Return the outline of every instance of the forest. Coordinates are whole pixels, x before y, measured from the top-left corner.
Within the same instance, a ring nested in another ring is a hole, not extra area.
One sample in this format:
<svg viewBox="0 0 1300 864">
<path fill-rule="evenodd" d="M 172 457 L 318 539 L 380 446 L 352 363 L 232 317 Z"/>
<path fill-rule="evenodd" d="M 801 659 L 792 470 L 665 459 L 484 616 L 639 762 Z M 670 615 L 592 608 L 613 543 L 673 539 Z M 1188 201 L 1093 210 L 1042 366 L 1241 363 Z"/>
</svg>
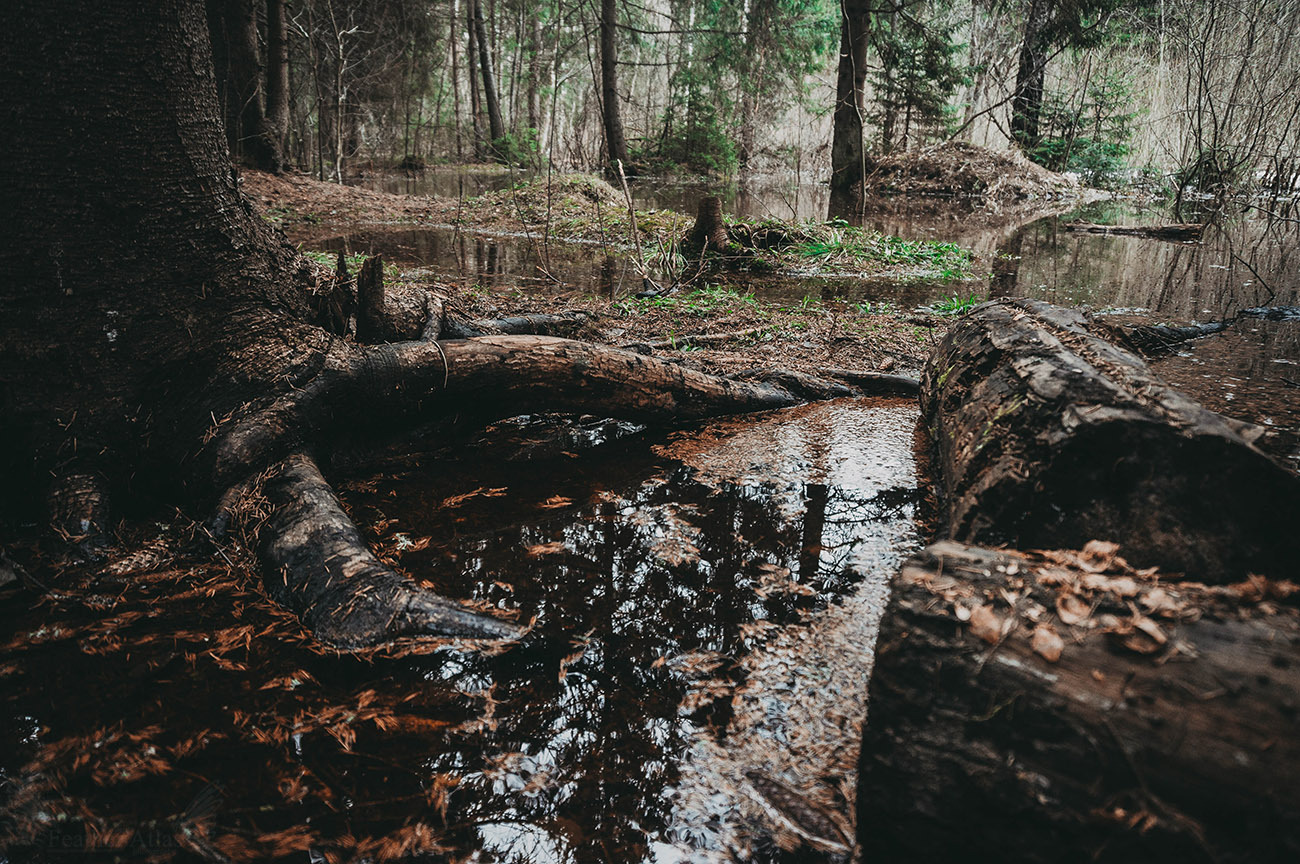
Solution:
<svg viewBox="0 0 1300 864">
<path fill-rule="evenodd" d="M 1078 172 L 1092 184 L 1146 184 L 1166 191 L 1293 187 L 1297 177 L 1297 9 L 1286 0 L 1117 2 L 1110 0 L 1044 0 L 1040 2 L 829 2 L 823 0 L 525 3 L 506 0 L 356 4 L 326 2 L 209 4 L 228 126 L 236 155 L 264 169 L 283 164 L 336 182 L 352 172 L 488 161 L 592 172 L 623 163 L 627 174 L 785 172 L 815 180 L 849 171 L 854 162 L 952 141 L 1019 150 L 1049 170 Z"/>
<path fill-rule="evenodd" d="M 1293 862 L 1300 854 L 1300 540 L 1300 0 L 203 0 L 12 0 L 1 13 L 0 400 L 0 861 L 591 862 Z"/>
</svg>

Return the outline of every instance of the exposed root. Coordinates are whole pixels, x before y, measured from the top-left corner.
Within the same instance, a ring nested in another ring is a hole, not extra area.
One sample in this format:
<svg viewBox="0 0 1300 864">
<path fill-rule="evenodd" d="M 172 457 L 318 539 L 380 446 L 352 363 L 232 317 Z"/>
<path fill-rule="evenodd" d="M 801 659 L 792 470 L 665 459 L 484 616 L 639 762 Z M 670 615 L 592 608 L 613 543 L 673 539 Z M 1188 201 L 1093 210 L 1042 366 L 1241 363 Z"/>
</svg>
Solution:
<svg viewBox="0 0 1300 864">
<path fill-rule="evenodd" d="M 321 641 L 343 649 L 371 648 L 402 639 L 436 636 L 498 639 L 519 637 L 525 631 L 518 625 L 477 613 L 424 587 L 381 563 L 370 551 L 311 457 L 296 452 L 279 463 L 265 482 L 265 493 L 274 509 L 261 529 L 259 554 L 269 592 L 278 601 L 297 614 Z"/>
<path fill-rule="evenodd" d="M 405 342 L 331 353 L 321 372 L 310 382 L 234 420 L 214 438 L 203 457 L 225 513 L 241 487 L 272 465 L 265 487 L 272 514 L 261 530 L 260 553 L 270 593 L 298 615 L 324 643 L 351 649 L 371 647 L 404 638 L 427 636 L 510 638 L 522 632 L 516 626 L 475 614 L 392 571 L 371 554 L 307 451 L 368 430 L 411 427 L 466 408 L 485 422 L 532 412 L 580 412 L 642 422 L 676 422 L 792 406 L 804 402 L 914 386 L 911 380 L 844 372 L 837 381 L 794 372 L 762 370 L 733 378 L 704 374 L 670 362 L 593 344 L 543 336 L 493 336 L 459 340 Z"/>
</svg>

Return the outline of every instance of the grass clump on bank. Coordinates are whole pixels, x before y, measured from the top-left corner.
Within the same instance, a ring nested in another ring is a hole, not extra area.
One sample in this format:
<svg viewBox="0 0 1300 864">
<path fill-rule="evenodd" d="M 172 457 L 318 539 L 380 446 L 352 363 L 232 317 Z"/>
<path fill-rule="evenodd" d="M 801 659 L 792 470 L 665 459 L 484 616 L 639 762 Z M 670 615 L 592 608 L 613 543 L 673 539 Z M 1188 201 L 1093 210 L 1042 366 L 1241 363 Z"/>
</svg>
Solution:
<svg viewBox="0 0 1300 864">
<path fill-rule="evenodd" d="M 762 269 L 815 269 L 820 272 L 844 273 L 867 272 L 873 273 L 899 272 L 948 280 L 957 280 L 971 277 L 974 259 L 973 252 L 954 243 L 903 239 L 836 220 L 824 223 L 785 224 L 772 219 L 756 223 L 737 222 L 728 225 L 728 234 L 738 246 L 755 257 Z"/>
</svg>

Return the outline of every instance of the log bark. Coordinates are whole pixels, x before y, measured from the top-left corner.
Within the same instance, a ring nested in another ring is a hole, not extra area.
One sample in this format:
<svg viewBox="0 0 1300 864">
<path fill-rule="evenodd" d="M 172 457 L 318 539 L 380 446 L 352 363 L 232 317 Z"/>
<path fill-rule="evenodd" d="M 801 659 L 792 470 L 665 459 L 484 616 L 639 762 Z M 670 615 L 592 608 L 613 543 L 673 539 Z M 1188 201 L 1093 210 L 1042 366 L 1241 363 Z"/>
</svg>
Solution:
<svg viewBox="0 0 1300 864">
<path fill-rule="evenodd" d="M 908 561 L 895 581 L 893 598 L 881 627 L 860 767 L 857 801 L 860 843 L 872 860 L 1078 862 L 1295 861 L 1300 854 L 1300 785 L 1294 781 L 1300 768 L 1300 622 L 1296 584 L 1255 579 L 1228 588 L 1181 583 L 1134 570 L 1108 544 L 1094 543 L 1080 553 L 1021 554 L 941 542 Z"/>
<path fill-rule="evenodd" d="M 1140 358 L 1097 335 L 1085 314 L 1036 301 L 1010 300 L 981 305 L 954 326 L 933 353 L 922 376 L 922 413 L 934 439 L 947 537 L 971 543 L 1007 543 L 1022 548 L 1078 548 L 1093 538 L 1120 542 L 1130 560 L 1211 580 L 1238 579 L 1251 572 L 1279 576 L 1291 573 L 1300 550 L 1293 527 L 1300 524 L 1300 478 L 1253 446 L 1263 430 L 1213 413 L 1159 381 Z"/>
</svg>

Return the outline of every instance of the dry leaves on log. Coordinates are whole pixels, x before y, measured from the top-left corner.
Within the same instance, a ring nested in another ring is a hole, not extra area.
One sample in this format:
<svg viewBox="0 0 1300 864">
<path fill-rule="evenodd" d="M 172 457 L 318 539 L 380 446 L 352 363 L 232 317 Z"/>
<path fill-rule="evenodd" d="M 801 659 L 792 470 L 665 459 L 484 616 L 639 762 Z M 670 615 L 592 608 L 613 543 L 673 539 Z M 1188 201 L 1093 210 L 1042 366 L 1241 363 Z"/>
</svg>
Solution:
<svg viewBox="0 0 1300 864">
<path fill-rule="evenodd" d="M 1103 633 L 1119 648 L 1163 662 L 1175 655 L 1196 650 L 1176 637 L 1177 624 L 1195 621 L 1211 610 L 1217 615 L 1242 616 L 1277 613 L 1281 602 L 1294 604 L 1300 597 L 1300 589 L 1290 581 L 1274 581 L 1255 576 L 1231 586 L 1210 586 L 1180 580 L 1180 574 L 1160 574 L 1156 568 L 1135 569 L 1124 559 L 1115 543 L 1092 541 L 1081 550 L 1052 550 L 1023 552 L 982 550 L 942 541 L 903 568 L 902 581 L 923 588 L 941 602 L 942 612 L 967 625 L 971 636 L 996 647 L 1006 640 L 1024 621 L 1030 649 L 1048 662 L 1057 663 L 1072 643 Z"/>
</svg>

